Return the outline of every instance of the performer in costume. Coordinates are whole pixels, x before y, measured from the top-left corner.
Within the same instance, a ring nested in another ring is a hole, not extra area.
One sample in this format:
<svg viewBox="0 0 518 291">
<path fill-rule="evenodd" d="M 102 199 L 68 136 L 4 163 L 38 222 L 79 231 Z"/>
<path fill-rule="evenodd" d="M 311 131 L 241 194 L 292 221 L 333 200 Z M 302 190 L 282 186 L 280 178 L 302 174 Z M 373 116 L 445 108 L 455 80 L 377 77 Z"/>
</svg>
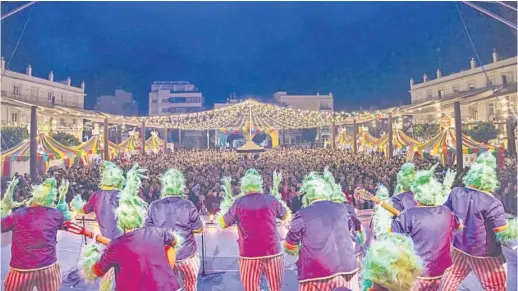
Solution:
<svg viewBox="0 0 518 291">
<path fill-rule="evenodd" d="M 161 194 L 162 198 L 151 203 L 148 209 L 148 214 L 144 226 L 154 226 L 165 229 L 178 232 L 184 238 L 184 242 L 176 255 L 176 262 L 174 266 L 174 270 L 176 274 L 180 273 L 183 279 L 183 286 L 186 291 L 193 291 L 197 290 L 197 279 L 200 266 L 200 261 L 194 236 L 195 233 L 201 233 L 203 230 L 203 225 L 196 207 L 190 200 L 184 199 L 185 181 L 183 174 L 178 169 L 170 169 L 161 177 Z"/>
<path fill-rule="evenodd" d="M 412 163 L 404 163 L 401 168 L 397 175 L 397 183 L 396 187 L 394 191 L 395 195 L 391 197 L 392 206 L 401 212 L 406 209 L 408 209 L 416 206 L 417 204 L 414 198 L 414 194 L 411 190 L 411 186 L 412 186 L 415 180 L 415 165 Z"/>
<path fill-rule="evenodd" d="M 299 286 L 299 290 L 304 291 L 316 290 L 329 291 L 339 287 L 344 287 L 354 290 L 359 290 L 358 269 L 351 231 L 348 223 L 343 223 L 350 220 L 350 216 L 346 207 L 343 203 L 337 203 L 333 202 L 334 191 L 322 176 L 314 172 L 306 176 L 300 191 L 304 193 L 303 206 L 296 214 L 290 226 L 284 245 L 285 251 L 289 254 L 298 255 L 297 263 Z"/>
<path fill-rule="evenodd" d="M 221 227 L 226 228 L 234 224 L 239 223 L 238 231 L 239 237 L 238 242 L 240 251 L 239 258 L 241 280 L 245 291 L 259 291 L 260 281 L 263 272 L 266 277 L 271 291 L 281 291 L 284 271 L 284 260 L 281 248 L 279 235 L 276 224 L 276 219 L 288 220 L 290 216 L 290 210 L 279 198 L 278 190 L 281 178 L 280 174 L 274 173 L 272 195 L 262 194 L 263 188 L 263 179 L 255 169 L 249 169 L 240 181 L 241 194 L 232 199 L 231 187 L 229 178 L 223 178 L 223 188 L 225 192 L 225 199 L 221 204 L 221 209 L 218 215 L 218 221 Z"/>
<path fill-rule="evenodd" d="M 71 203 L 71 207 L 73 211 L 78 213 L 87 214 L 94 212 L 98 223 L 101 234 L 111 240 L 123 234 L 122 230 L 117 227 L 117 219 L 115 211 L 119 205 L 120 193 L 125 181 L 123 170 L 118 167 L 113 163 L 108 161 L 104 161 L 99 191 L 94 192 L 86 203 L 82 200 L 80 195 L 76 195 Z M 109 291 L 113 289 L 114 274 L 114 270 L 110 270 L 101 281 L 100 288 L 101 291 Z"/>
<path fill-rule="evenodd" d="M 363 291 L 410 291 L 414 280 L 422 272 L 422 261 L 415 251 L 412 239 L 404 235 L 393 233 L 373 242 L 367 252 L 363 262 L 363 269 L 361 274 Z"/>
<path fill-rule="evenodd" d="M 4 285 L 6 291 L 31 291 L 35 288 L 39 291 L 57 291 L 61 283 L 61 275 L 56 255 L 57 230 L 62 229 L 65 219 L 70 219 L 71 215 L 66 206 L 64 212 L 54 208 L 59 193 L 59 200 L 63 202 L 68 190 L 68 182 L 63 181 L 58 191 L 55 178 L 51 178 L 46 180 L 33 191 L 32 196 L 28 203 L 29 207 L 21 208 L 11 214 L 9 208 L 16 205 L 6 201 L 12 198 L 17 179 L 12 181 L 2 202 L 2 215 L 8 214 L 1 219 L 1 233 L 12 231 L 12 239 L 11 250 L 12 254 L 9 271 L 5 280 Z"/>
<path fill-rule="evenodd" d="M 349 215 L 349 227 L 351 234 L 354 250 L 356 257 L 359 270 L 361 272 L 362 254 L 364 249 L 364 245 L 366 238 L 366 234 L 358 217 L 354 206 L 349 203 L 343 193 L 341 186 L 336 181 L 334 177 L 327 167 L 324 170 L 323 177 L 332 190 L 330 197 L 331 201 L 344 204 Z"/>
<path fill-rule="evenodd" d="M 143 170 L 136 165 L 127 173 L 127 182 L 120 196 L 119 207 L 114 211 L 118 218 L 117 225 L 125 233 L 113 239 L 103 251 L 97 244 L 88 245 L 83 252 L 83 259 L 79 264 L 79 268 L 84 278 L 91 281 L 106 274 L 111 268 L 115 268 L 116 290 L 125 291 L 152 291 L 156 290 L 165 291 L 175 291 L 180 290 L 180 285 L 169 263 L 163 247 L 179 247 L 182 239 L 172 231 L 154 227 L 142 227 L 146 216 L 146 202 L 137 196 L 143 176 Z"/>
<path fill-rule="evenodd" d="M 422 272 L 414 283 L 412 290 L 417 291 L 435 291 L 439 290 L 441 279 L 446 269 L 450 267 L 452 263 L 451 254 L 451 243 L 454 230 L 460 226 L 448 207 L 444 206 L 445 196 L 450 191 L 445 191 L 442 184 L 437 181 L 434 176 L 434 167 L 430 171 L 420 171 L 416 173 L 416 179 L 411 189 L 418 204 L 417 206 L 405 210 L 393 221 L 391 231 L 408 235 L 412 239 L 416 253 L 423 260 L 423 268 Z M 447 176 L 455 176 L 455 173 L 450 172 Z"/>
<path fill-rule="evenodd" d="M 464 187 L 457 187 L 452 190 L 445 204 L 460 220 L 463 225 L 462 231 L 456 232 L 453 239 L 453 250 L 452 254 L 453 266 L 446 272 L 441 286 L 442 290 L 457 290 L 459 285 L 472 270 L 485 290 L 506 290 L 506 275 L 504 267 L 505 260 L 502 255 L 501 243 L 511 239 L 516 239 L 516 223 L 507 223 L 504 208 L 501 202 L 491 194 L 499 185 L 496 173 L 496 160 L 491 152 L 484 152 L 477 158 L 477 162 L 471 168 L 463 179 Z"/>
</svg>

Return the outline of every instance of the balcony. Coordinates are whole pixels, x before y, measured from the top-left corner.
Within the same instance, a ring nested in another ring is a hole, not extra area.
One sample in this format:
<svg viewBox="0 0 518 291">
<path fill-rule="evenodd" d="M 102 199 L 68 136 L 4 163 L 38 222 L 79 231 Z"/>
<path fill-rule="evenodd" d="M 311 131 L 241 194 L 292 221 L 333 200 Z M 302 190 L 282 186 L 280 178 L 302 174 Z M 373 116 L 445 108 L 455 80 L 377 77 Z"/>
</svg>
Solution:
<svg viewBox="0 0 518 291">
<path fill-rule="evenodd" d="M 20 94 L 14 94 L 14 92 L 1 91 L 1 96 L 10 98 L 30 103 L 37 105 L 48 106 L 52 106 L 52 101 L 47 99 L 46 97 Z M 61 101 L 60 98 L 55 98 L 55 102 L 54 105 L 66 106 L 76 108 L 83 108 L 84 104 L 76 101 L 69 101 L 65 100 Z"/>
</svg>

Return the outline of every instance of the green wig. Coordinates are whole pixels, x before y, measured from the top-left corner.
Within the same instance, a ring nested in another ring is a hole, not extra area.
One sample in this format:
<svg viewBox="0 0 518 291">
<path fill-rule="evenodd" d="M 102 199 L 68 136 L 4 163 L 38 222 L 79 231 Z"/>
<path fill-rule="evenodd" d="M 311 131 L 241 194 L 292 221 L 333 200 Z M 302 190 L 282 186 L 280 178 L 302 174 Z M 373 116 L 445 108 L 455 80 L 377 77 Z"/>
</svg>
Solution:
<svg viewBox="0 0 518 291">
<path fill-rule="evenodd" d="M 492 153 L 487 151 L 478 156 L 476 164 L 472 165 L 470 169 L 466 175 L 463 179 L 463 183 L 468 187 L 475 188 L 483 192 L 492 193 L 499 187 L 499 184 L 496 171 L 496 159 Z"/>
<path fill-rule="evenodd" d="M 41 184 L 36 187 L 32 193 L 31 204 L 39 206 L 48 207 L 54 207 L 58 196 L 57 186 L 57 182 L 55 178 L 48 178 Z"/>
<path fill-rule="evenodd" d="M 100 187 L 102 188 L 100 189 L 110 187 L 108 188 L 114 187 L 112 188 L 122 189 L 123 186 L 125 181 L 124 180 L 124 174 L 123 170 L 118 167 L 113 163 L 108 161 L 104 161 L 102 175 L 100 182 Z"/>
<path fill-rule="evenodd" d="M 115 212 L 116 213 L 118 226 L 123 231 L 136 229 L 142 227 L 145 218 L 147 214 L 147 203 L 137 195 L 141 185 L 141 179 L 145 178 L 144 173 L 146 170 L 139 168 L 136 163 L 127 174 L 127 181 L 125 186 L 121 193 L 118 207 Z"/>
<path fill-rule="evenodd" d="M 414 194 L 414 198 L 419 204 L 427 206 L 435 206 L 443 203 L 445 199 L 444 198 L 444 193 L 443 184 L 439 183 L 435 177 L 434 172 L 435 166 L 431 170 L 421 171 L 416 172 L 416 179 L 411 189 Z"/>
<path fill-rule="evenodd" d="M 341 203 L 345 203 L 346 199 L 341 187 L 338 183 L 337 184 L 333 175 L 326 166 L 323 173 L 323 178 L 327 183 L 331 189 L 331 191 L 329 199 L 334 202 Z"/>
<path fill-rule="evenodd" d="M 373 283 L 383 287 L 390 291 L 407 291 L 411 290 L 413 282 L 421 273 L 423 264 L 421 259 L 415 252 L 413 242 L 410 237 L 400 234 L 394 233 L 389 235 L 384 239 L 373 241 L 369 248 L 363 261 L 363 265 L 361 275 L 363 290 L 367 290 L 372 287 Z"/>
<path fill-rule="evenodd" d="M 316 200 L 331 200 L 331 194 L 333 190 L 323 177 L 319 174 L 315 172 L 311 172 L 304 180 L 301 187 L 300 191 L 304 194 L 302 203 L 303 207 L 307 207 L 312 202 Z"/>
<path fill-rule="evenodd" d="M 162 185 L 161 194 L 162 197 L 171 196 L 183 196 L 185 188 L 185 179 L 183 174 L 180 170 L 176 169 L 168 169 L 161 178 L 161 187 Z"/>
<path fill-rule="evenodd" d="M 374 208 L 373 218 L 373 229 L 374 235 L 377 239 L 385 237 L 388 235 L 392 224 L 392 217 L 391 213 L 382 207 L 381 208 L 381 204 L 376 204 Z M 391 199 L 389 197 L 389 191 L 384 185 L 379 185 L 375 195 L 382 201 L 391 205 L 392 205 Z"/>
<path fill-rule="evenodd" d="M 406 163 L 404 164 L 403 164 L 400 171 L 398 172 L 397 177 L 397 184 L 395 190 L 395 194 L 397 194 L 405 192 L 410 191 L 416 177 L 416 172 L 415 165 L 412 163 Z"/>
<path fill-rule="evenodd" d="M 3 199 L 2 198 L 1 205 L 1 218 L 3 218 L 11 214 L 12 213 L 12 209 L 15 208 L 20 207 L 26 203 L 28 201 L 16 202 L 14 200 L 14 196 L 15 188 L 19 181 L 19 178 L 13 178 L 11 182 L 9 184 Z"/>
<path fill-rule="evenodd" d="M 240 180 L 240 182 L 241 194 L 256 193 L 262 193 L 263 189 L 263 180 L 261 176 L 256 169 L 249 169 L 245 174 Z"/>
</svg>

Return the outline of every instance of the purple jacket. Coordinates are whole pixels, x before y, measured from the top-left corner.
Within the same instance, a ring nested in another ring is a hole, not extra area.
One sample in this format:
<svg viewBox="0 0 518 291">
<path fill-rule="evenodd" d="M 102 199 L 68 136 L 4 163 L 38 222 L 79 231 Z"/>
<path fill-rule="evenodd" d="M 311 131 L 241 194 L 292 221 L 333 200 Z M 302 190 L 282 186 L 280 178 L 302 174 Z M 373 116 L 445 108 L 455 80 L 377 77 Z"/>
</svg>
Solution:
<svg viewBox="0 0 518 291">
<path fill-rule="evenodd" d="M 235 200 L 229 211 L 223 216 L 223 220 L 226 226 L 230 226 L 237 222 L 239 238 L 238 241 L 240 252 L 240 257 L 249 258 L 255 258 L 275 256 L 282 253 L 280 245 L 280 237 L 276 225 L 276 219 L 283 219 L 287 216 L 287 211 L 273 195 L 257 193 L 249 193 Z"/>
<path fill-rule="evenodd" d="M 35 206 L 21 208 L 1 220 L 1 232 L 13 231 L 11 250 L 12 254 L 10 264 L 11 268 L 26 270 L 44 268 L 56 263 L 57 259 L 56 254 L 57 232 L 62 226 L 64 222 L 64 217 L 62 212 L 54 208 Z"/>
<path fill-rule="evenodd" d="M 99 226 L 102 235 L 110 239 L 113 239 L 123 234 L 122 230 L 119 229 L 117 225 L 117 220 L 115 212 L 119 205 L 120 194 L 120 190 L 101 190 L 94 193 L 93 194 L 83 208 L 83 212 L 86 214 L 93 212 L 95 213 Z"/>
<path fill-rule="evenodd" d="M 472 256 L 485 257 L 496 257 L 501 255 L 502 251 L 501 246 L 496 239 L 496 232 L 503 230 L 507 227 L 507 222 L 505 218 L 505 211 L 501 202 L 492 195 L 474 189 L 463 187 L 456 187 L 451 192 L 445 204 L 459 219 L 463 227 L 462 231 L 456 232 L 454 235 L 453 246 L 458 249 Z"/>
<path fill-rule="evenodd" d="M 148 216 L 145 221 L 145 226 L 154 226 L 177 232 L 185 240 L 176 255 L 177 260 L 183 260 L 188 258 L 195 254 L 197 250 L 195 239 L 193 233 L 200 233 L 203 229 L 203 225 L 198 212 L 195 206 L 191 201 L 178 197 L 174 197 L 166 197 L 151 203 L 148 209 Z"/>
<path fill-rule="evenodd" d="M 289 231 L 286 237 L 286 242 L 287 246 L 300 246 L 299 256 L 296 264 L 298 269 L 298 279 L 300 282 L 316 280 L 333 276 L 339 274 L 348 274 L 356 272 L 358 268 L 356 261 L 356 257 L 348 224 L 343 222 L 349 221 L 350 217 L 346 205 L 329 201 L 317 201 L 298 211 L 291 223 Z"/>
<path fill-rule="evenodd" d="M 144 227 L 115 238 L 104 250 L 100 260 L 93 266 L 94 272 L 99 276 L 103 276 L 111 267 L 115 268 L 116 282 L 116 290 L 125 291 L 175 291 L 180 290 L 180 285 L 167 259 L 164 247 L 176 243 L 172 232 L 162 229 L 154 227 Z"/>
<path fill-rule="evenodd" d="M 404 210 L 417 206 L 417 202 L 415 201 L 413 192 L 407 191 L 409 192 L 404 192 L 391 197 L 391 200 L 393 205 L 397 210 L 401 212 Z"/>
<path fill-rule="evenodd" d="M 451 243 L 454 229 L 457 227 L 456 221 L 452 213 L 447 207 L 441 205 L 434 207 L 416 207 L 408 209 L 402 212 L 392 223 L 391 231 L 409 235 L 414 243 L 415 251 L 422 259 L 424 263 L 424 269 L 421 275 L 423 277 L 435 277 L 442 276 L 445 270 L 452 265 L 451 250 Z"/>
</svg>

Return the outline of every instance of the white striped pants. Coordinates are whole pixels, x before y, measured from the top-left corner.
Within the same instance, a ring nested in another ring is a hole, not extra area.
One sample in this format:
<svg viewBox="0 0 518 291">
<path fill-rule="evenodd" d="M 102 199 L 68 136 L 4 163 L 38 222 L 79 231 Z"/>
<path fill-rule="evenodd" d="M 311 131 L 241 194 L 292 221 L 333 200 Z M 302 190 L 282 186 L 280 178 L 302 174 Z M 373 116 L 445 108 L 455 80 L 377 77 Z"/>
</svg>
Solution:
<svg viewBox="0 0 518 291">
<path fill-rule="evenodd" d="M 176 275 L 181 274 L 183 281 L 184 291 L 197 291 L 197 280 L 198 274 L 200 267 L 200 259 L 198 253 L 197 253 L 192 256 L 184 260 L 176 261 L 173 269 Z"/>
<path fill-rule="evenodd" d="M 451 267 L 445 271 L 441 285 L 441 290 L 445 291 L 454 290 L 458 290 L 459 285 L 472 270 L 485 291 L 506 291 L 506 274 L 504 266 L 505 261 L 503 257 L 476 257 L 470 256 L 456 249 L 452 249 L 452 259 L 453 263 Z"/>
<path fill-rule="evenodd" d="M 413 283 L 411 291 L 437 291 L 440 289 L 441 277 L 433 279 L 428 279 L 420 278 L 418 277 Z"/>
<path fill-rule="evenodd" d="M 358 271 L 354 273 L 352 274 L 340 274 L 328 279 L 309 281 L 299 283 L 299 291 L 332 291 L 340 287 L 344 287 L 349 289 L 353 291 L 360 291 Z"/>
<path fill-rule="evenodd" d="M 252 259 L 244 258 L 239 258 L 240 272 L 241 280 L 245 291 L 260 291 L 260 283 L 261 275 L 264 273 L 268 283 L 270 291 L 281 291 L 283 275 L 284 275 L 284 258 L 282 254 L 274 257 Z"/>
<path fill-rule="evenodd" d="M 106 274 L 101 278 L 100 287 L 100 291 L 111 291 L 113 290 L 113 286 L 115 282 L 115 270 L 114 268 L 110 268 Z"/>
<path fill-rule="evenodd" d="M 57 263 L 47 268 L 33 271 L 23 272 L 10 269 L 4 283 L 5 291 L 31 291 L 35 288 L 39 291 L 58 291 L 61 284 L 61 276 L 60 267 Z"/>
</svg>

